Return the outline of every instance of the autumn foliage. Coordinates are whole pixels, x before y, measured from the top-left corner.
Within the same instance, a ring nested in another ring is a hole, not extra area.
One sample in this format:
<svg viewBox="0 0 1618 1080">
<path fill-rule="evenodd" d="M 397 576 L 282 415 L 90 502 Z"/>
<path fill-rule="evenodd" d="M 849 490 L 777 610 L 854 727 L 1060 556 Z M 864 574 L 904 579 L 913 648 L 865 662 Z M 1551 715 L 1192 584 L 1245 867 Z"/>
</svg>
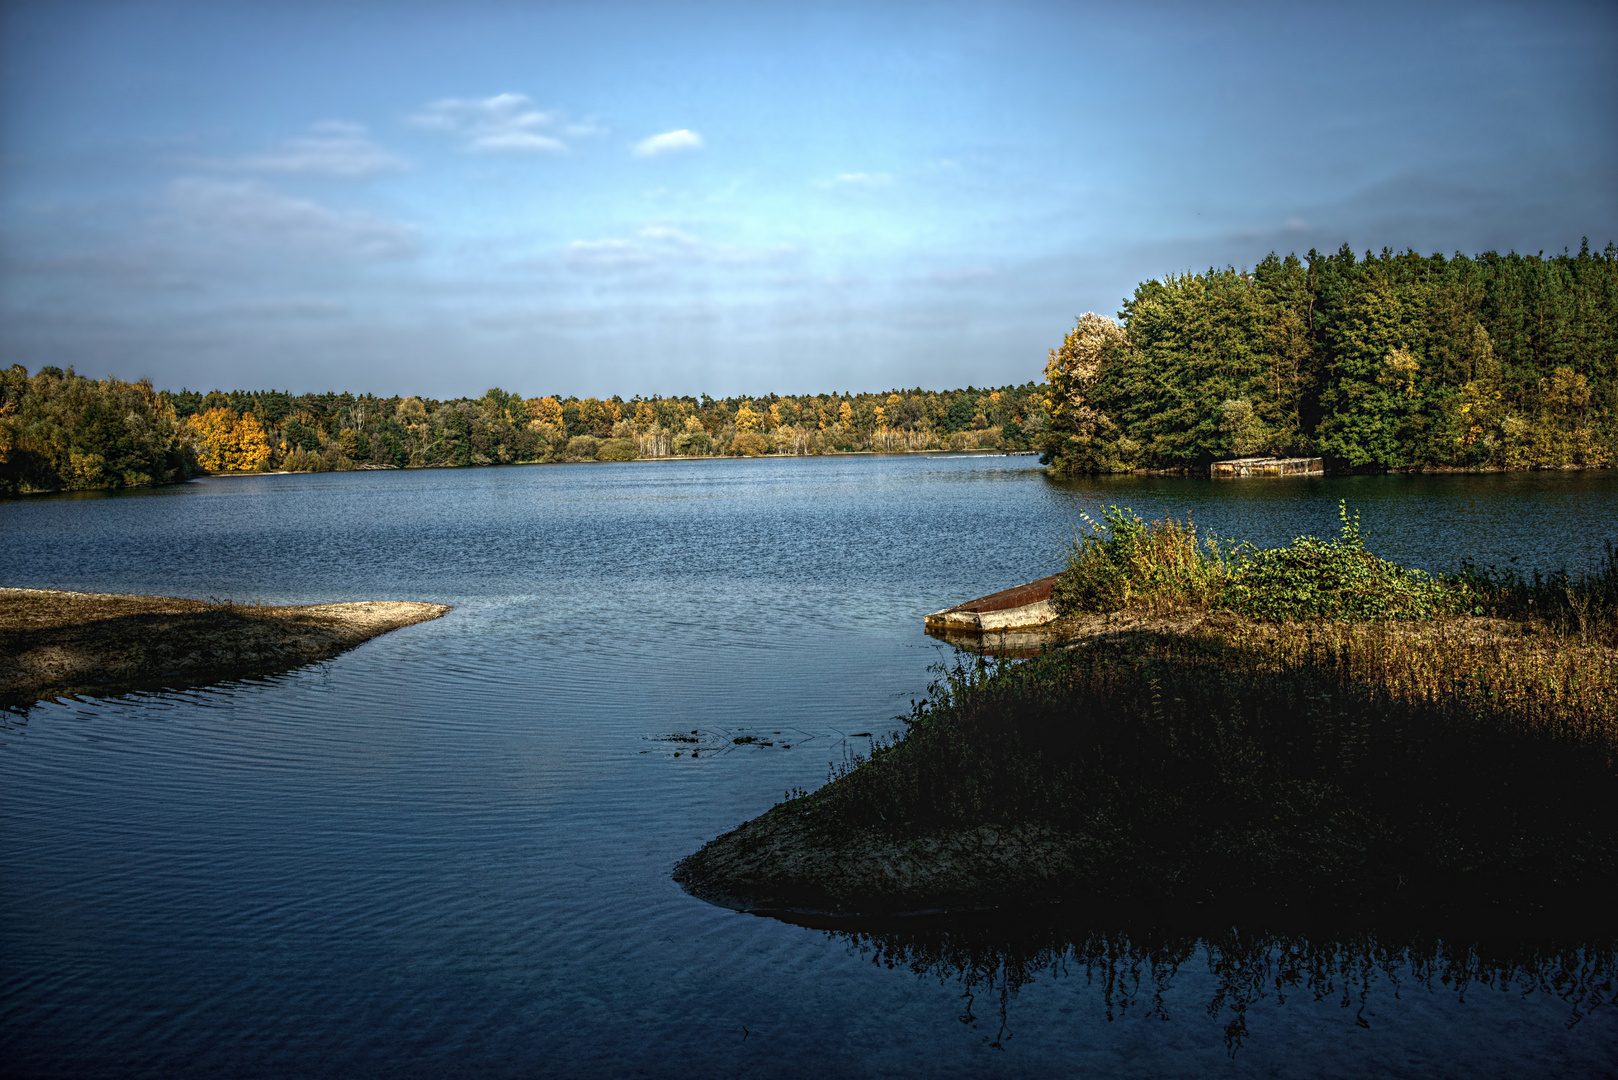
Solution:
<svg viewBox="0 0 1618 1080">
<path fill-rule="evenodd" d="M 186 429 L 193 442 L 199 463 L 210 472 L 250 472 L 266 467 L 271 457 L 271 449 L 262 426 L 252 413 L 238 414 L 227 407 L 216 407 L 203 413 L 192 416 L 186 422 Z"/>
</svg>

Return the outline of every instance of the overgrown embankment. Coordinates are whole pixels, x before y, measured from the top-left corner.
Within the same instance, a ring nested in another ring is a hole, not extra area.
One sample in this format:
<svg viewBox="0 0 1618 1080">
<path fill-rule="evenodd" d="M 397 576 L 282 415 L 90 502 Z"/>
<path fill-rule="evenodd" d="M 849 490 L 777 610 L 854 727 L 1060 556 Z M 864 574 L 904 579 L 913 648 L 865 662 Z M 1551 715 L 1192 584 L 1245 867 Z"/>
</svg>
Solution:
<svg viewBox="0 0 1618 1080">
<path fill-rule="evenodd" d="M 1437 580 L 1367 554 L 1351 521 L 1338 541 L 1303 540 L 1278 551 L 1210 551 L 1179 526 L 1134 527 L 1120 514 L 1109 536 L 1077 545 L 1064 585 L 1069 612 L 1158 609 L 1157 628 L 1113 632 L 1090 615 L 1088 635 L 1027 662 L 962 662 L 906 720 L 902 735 L 813 794 L 789 800 L 682 862 L 675 875 L 695 894 L 736 906 L 844 912 L 908 911 L 1073 899 L 1154 906 L 1262 903 L 1360 913 L 1484 906 L 1513 913 L 1587 899 L 1618 882 L 1618 656 L 1613 633 L 1618 570 L 1611 557 L 1598 575 L 1531 582 L 1479 572 Z"/>
<path fill-rule="evenodd" d="M 439 617 L 451 610 L 447 606 L 412 602 L 368 602 L 279 607 L 206 602 L 166 597 L 97 594 L 0 588 L 0 708 L 27 707 L 40 699 L 77 694 L 106 695 L 142 689 L 176 688 L 286 670 L 332 657 L 387 631 Z"/>
</svg>

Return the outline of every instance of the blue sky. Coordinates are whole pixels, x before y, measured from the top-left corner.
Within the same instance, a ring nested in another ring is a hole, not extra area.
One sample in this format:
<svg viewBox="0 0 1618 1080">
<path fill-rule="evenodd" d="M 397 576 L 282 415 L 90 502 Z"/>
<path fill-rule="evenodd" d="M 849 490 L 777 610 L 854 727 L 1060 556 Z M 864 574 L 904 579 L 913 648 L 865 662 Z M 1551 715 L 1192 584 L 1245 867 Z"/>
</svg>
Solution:
<svg viewBox="0 0 1618 1080">
<path fill-rule="evenodd" d="M 474 395 L 495 384 L 531 395 L 727 394 L 1000 384 L 1040 378 L 1045 355 L 1081 311 L 1113 312 L 1140 279 L 1313 248 L 1548 251 L 1618 240 L 1618 9 L 1611 5 L 1089 5 L 76 3 L 7 4 L 0 25 L 0 360 L 191 386 Z"/>
</svg>

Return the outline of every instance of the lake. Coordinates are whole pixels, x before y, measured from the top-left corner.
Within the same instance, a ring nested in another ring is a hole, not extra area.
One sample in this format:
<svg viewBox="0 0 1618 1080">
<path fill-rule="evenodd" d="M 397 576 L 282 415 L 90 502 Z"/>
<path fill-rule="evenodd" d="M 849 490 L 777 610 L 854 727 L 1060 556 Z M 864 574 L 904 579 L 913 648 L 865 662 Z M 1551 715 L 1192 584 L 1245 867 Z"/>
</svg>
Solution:
<svg viewBox="0 0 1618 1080">
<path fill-rule="evenodd" d="M 1373 551 L 1437 571 L 1469 558 L 1524 567 L 1591 566 L 1618 531 L 1618 472 L 1209 481 L 1135 477 L 1052 483 L 1029 457 L 908 456 L 610 464 L 223 478 L 135 493 L 0 502 L 0 584 L 285 603 L 394 598 L 451 603 L 456 610 L 300 672 L 198 690 L 50 704 L 0 716 L 0 1072 L 18 1076 L 874 1075 L 1359 1076 L 1611 1075 L 1618 1048 L 1611 943 L 1569 936 L 1460 938 L 1436 928 L 1324 939 L 1256 927 L 1190 937 L 1089 926 L 919 925 L 828 930 L 723 910 L 686 896 L 668 877 L 674 861 L 827 772 L 889 730 L 952 652 L 923 634 L 924 613 L 1055 571 L 1065 542 L 1110 503 L 1193 518 L 1201 531 L 1268 544 L 1336 532 L 1338 500 L 1361 512 Z"/>
</svg>

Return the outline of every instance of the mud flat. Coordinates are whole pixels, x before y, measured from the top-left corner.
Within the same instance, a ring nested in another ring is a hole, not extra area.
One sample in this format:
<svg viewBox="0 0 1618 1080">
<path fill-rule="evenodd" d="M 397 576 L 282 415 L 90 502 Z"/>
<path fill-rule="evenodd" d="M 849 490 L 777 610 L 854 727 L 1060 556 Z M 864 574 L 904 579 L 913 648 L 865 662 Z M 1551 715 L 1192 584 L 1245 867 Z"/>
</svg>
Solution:
<svg viewBox="0 0 1618 1080">
<path fill-rule="evenodd" d="M 378 601 L 292 606 L 239 605 L 165 597 L 0 588 L 0 707 L 24 708 L 39 700 L 71 695 L 111 695 L 137 690 L 178 688 L 287 670 L 335 656 L 389 630 L 441 617 L 451 609 L 445 605 L 412 602 Z"/>
</svg>

